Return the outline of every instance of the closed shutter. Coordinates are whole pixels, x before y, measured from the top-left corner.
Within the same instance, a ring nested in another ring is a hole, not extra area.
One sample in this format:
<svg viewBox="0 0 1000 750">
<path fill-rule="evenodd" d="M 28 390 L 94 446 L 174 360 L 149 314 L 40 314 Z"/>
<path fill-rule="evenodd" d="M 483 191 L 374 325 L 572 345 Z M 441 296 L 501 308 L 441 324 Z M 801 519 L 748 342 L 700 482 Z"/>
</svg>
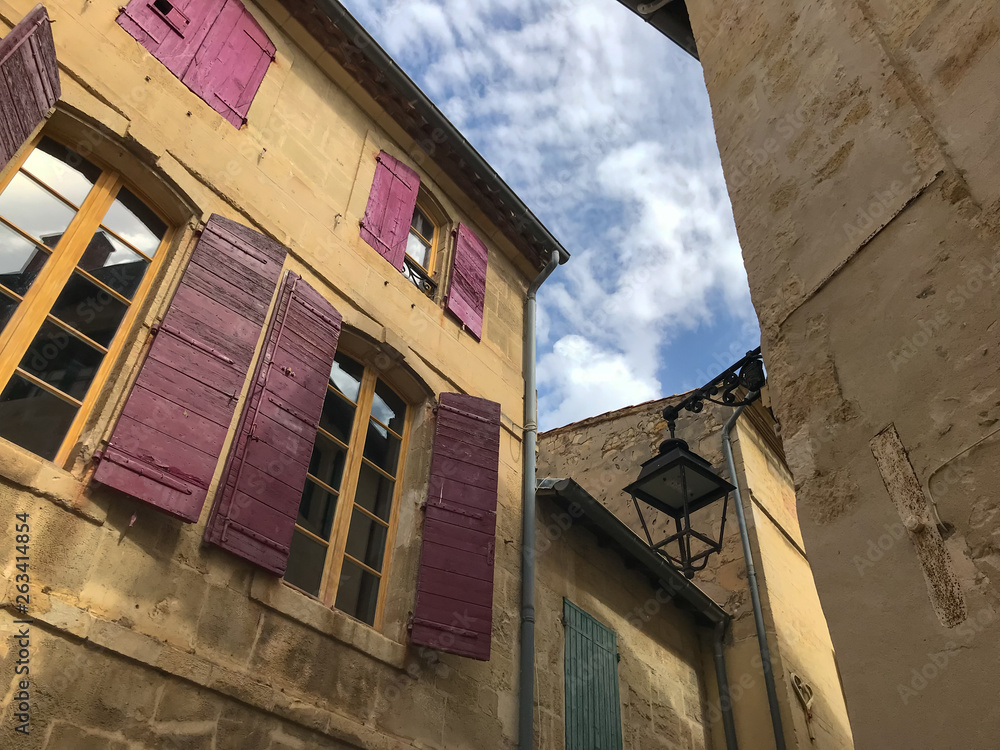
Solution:
<svg viewBox="0 0 1000 750">
<path fill-rule="evenodd" d="M 621 724 L 616 633 L 564 598 L 565 646 L 565 750 L 621 750 L 623 745 Z"/>
<path fill-rule="evenodd" d="M 261 27 L 239 0 L 227 0 L 214 24 L 209 35 L 197 51 L 192 63 L 183 76 L 183 82 L 237 128 L 244 124 L 251 103 L 275 54 L 275 47 Z"/>
<path fill-rule="evenodd" d="M 489 660 L 491 643 L 495 538 L 499 459 L 500 405 L 487 400 L 459 394 L 442 393 L 438 404 L 415 607 L 412 620 L 411 641 L 416 644 L 481 660 Z"/>
<path fill-rule="evenodd" d="M 456 235 L 454 256 L 450 281 L 446 301 L 446 308 L 456 316 L 479 341 L 482 335 L 488 256 L 487 248 L 475 233 L 463 224 L 459 224 Z"/>
<path fill-rule="evenodd" d="M 213 215 L 206 225 L 129 396 L 107 446 L 100 454 L 94 479 L 152 505 L 184 521 L 193 522 L 198 519 L 260 335 L 287 250 L 278 243 L 235 222 Z"/>
<path fill-rule="evenodd" d="M 290 271 L 286 276 L 234 442 L 206 530 L 205 539 L 278 575 L 285 573 L 289 549 L 341 329 L 341 314 L 305 281 Z"/>
<path fill-rule="evenodd" d="M 382 150 L 378 156 L 376 170 L 364 218 L 361 223 L 361 237 L 395 267 L 402 272 L 409 232 L 417 199 L 420 181 L 416 172 Z"/>
<path fill-rule="evenodd" d="M 117 23 L 139 42 L 178 78 L 183 76 L 193 61 L 195 54 L 206 39 L 215 19 L 219 14 L 226 0 L 131 0 L 118 16 Z"/>
<path fill-rule="evenodd" d="M 42 122 L 61 94 L 56 55 L 47 11 L 42 5 L 36 5 L 0 42 L 0 171 L 5 167 Z"/>
</svg>

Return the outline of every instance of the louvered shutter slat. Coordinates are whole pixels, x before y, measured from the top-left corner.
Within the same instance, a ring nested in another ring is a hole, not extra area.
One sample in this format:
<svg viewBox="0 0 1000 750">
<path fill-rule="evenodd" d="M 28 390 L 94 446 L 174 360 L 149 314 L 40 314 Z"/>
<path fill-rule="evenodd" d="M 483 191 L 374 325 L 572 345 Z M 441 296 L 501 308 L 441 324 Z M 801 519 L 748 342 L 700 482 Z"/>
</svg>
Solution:
<svg viewBox="0 0 1000 750">
<path fill-rule="evenodd" d="M 464 224 L 459 224 L 456 234 L 455 247 L 452 270 L 446 302 L 446 309 L 456 316 L 477 339 L 481 341 L 485 303 L 486 276 L 488 261 L 488 250 L 476 234 Z"/>
<path fill-rule="evenodd" d="M 323 297 L 298 276 L 289 271 L 283 284 L 259 363 L 207 527 L 205 539 L 279 576 L 285 571 L 292 536 L 340 332 L 341 316 Z"/>
<path fill-rule="evenodd" d="M 208 220 L 106 447 L 100 454 L 94 479 L 144 501 L 186 522 L 198 520 L 232 418 L 286 253 L 279 243 L 215 214 Z M 228 274 L 234 266 L 242 270 L 239 283 L 230 283 Z"/>
<path fill-rule="evenodd" d="M 36 5 L 0 42 L 0 169 L 4 168 L 43 121 L 61 94 L 56 55 L 48 14 L 44 6 Z"/>
<path fill-rule="evenodd" d="M 459 394 L 443 393 L 439 401 L 424 523 L 417 591 L 411 633 L 412 643 L 481 660 L 489 660 L 491 644 L 496 516 L 499 457 L 500 405 L 490 401 Z"/>
<path fill-rule="evenodd" d="M 416 172 L 387 153 L 383 151 L 378 155 L 375 174 L 364 218 L 361 224 L 361 238 L 402 272 L 410 226 L 416 204 L 420 181 Z"/>
</svg>

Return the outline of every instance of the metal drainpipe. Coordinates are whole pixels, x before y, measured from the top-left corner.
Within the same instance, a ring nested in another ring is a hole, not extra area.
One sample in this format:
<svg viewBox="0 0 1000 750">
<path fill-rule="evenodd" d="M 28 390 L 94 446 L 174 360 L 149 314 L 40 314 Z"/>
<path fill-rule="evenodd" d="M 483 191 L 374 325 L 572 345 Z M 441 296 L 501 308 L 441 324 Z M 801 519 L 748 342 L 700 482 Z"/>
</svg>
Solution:
<svg viewBox="0 0 1000 750">
<path fill-rule="evenodd" d="M 524 398 L 522 543 L 522 572 L 520 636 L 518 731 L 520 750 L 532 750 L 534 743 L 533 721 L 534 689 L 535 558 L 534 553 L 536 490 L 536 443 L 537 421 L 536 370 L 536 346 L 535 327 L 537 290 L 559 264 L 560 253 L 553 249 L 549 262 L 528 288 L 525 304 L 524 325 L 525 329 L 524 364 L 525 393 Z"/>
<path fill-rule="evenodd" d="M 728 471 L 734 487 L 734 496 L 739 530 L 744 554 L 756 630 L 762 662 L 762 666 L 776 747 L 776 750 L 786 750 L 774 676 L 760 600 L 759 592 L 743 507 L 738 478 L 736 474 L 731 442 L 731 431 L 747 404 L 738 407 L 724 425 L 722 436 L 722 445 Z M 760 394 L 755 391 L 748 396 L 747 402 L 754 401 Z"/>
<path fill-rule="evenodd" d="M 732 710 L 732 705 L 724 652 L 724 640 L 726 629 L 726 620 L 721 620 L 716 623 L 714 638 L 714 659 L 721 710 L 727 750 L 738 750 L 738 744 Z"/>
</svg>

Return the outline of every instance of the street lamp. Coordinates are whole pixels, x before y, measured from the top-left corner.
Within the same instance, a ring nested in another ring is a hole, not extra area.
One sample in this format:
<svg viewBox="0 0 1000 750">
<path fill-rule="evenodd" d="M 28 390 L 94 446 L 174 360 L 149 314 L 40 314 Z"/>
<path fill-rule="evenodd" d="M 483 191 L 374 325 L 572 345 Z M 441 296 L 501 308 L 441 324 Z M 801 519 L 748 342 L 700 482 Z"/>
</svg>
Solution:
<svg viewBox="0 0 1000 750">
<path fill-rule="evenodd" d="M 721 551 L 729 493 L 736 488 L 716 474 L 709 462 L 689 449 L 685 441 L 675 437 L 676 421 L 682 409 L 696 413 L 703 411 L 705 401 L 736 407 L 750 403 L 758 396 L 765 379 L 759 347 L 747 355 L 704 386 L 695 390 L 679 404 L 667 406 L 663 412 L 671 436 L 662 442 L 657 455 L 643 463 L 638 478 L 624 489 L 631 497 L 650 547 L 688 578 L 706 567 L 710 555 Z M 653 541 L 640 502 L 664 513 L 674 520 L 674 532 L 658 542 Z M 717 534 L 704 533 L 693 528 L 691 521 L 692 514 L 722 499 L 722 507 Z M 740 401 L 734 392 L 740 386 L 751 393 Z M 712 398 L 721 394 L 721 401 Z"/>
</svg>

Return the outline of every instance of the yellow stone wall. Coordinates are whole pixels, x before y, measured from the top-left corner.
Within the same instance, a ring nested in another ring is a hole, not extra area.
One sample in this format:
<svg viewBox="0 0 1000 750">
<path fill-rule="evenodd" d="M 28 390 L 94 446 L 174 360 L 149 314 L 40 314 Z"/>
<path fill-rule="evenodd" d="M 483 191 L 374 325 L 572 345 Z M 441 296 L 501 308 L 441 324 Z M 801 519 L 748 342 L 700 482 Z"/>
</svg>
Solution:
<svg viewBox="0 0 1000 750">
<path fill-rule="evenodd" d="M 278 49 L 242 129 L 237 130 L 193 94 L 115 23 L 119 2 L 50 0 L 63 94 L 45 131 L 72 142 L 84 156 L 122 171 L 179 230 L 134 326 L 119 364 L 90 415 L 68 467 L 56 466 L 7 443 L 0 446 L 0 572 L 5 592 L 0 617 L 0 669 L 6 713 L 16 693 L 13 602 L 15 513 L 30 514 L 32 735 L 16 746 L 49 750 L 356 748 L 370 750 L 508 748 L 515 738 L 520 558 L 522 371 L 522 300 L 533 269 L 476 207 L 274 1 L 248 6 Z M 345 333 L 366 341 L 366 352 L 390 381 L 398 376 L 418 385 L 388 586 L 385 622 L 380 633 L 299 593 L 235 557 L 201 543 L 213 490 L 197 524 L 182 524 L 118 493 L 88 483 L 93 453 L 106 441 L 142 358 L 151 327 L 164 313 L 194 244 L 197 229 L 213 211 L 272 235 L 290 249 L 286 267 L 301 274 L 343 313 Z M 501 402 L 502 420 L 492 659 L 487 663 L 412 649 L 406 645 L 406 620 L 412 608 L 431 443 L 431 406 L 442 391 L 461 391 Z M 484 334 L 480 344 L 359 238 L 359 232 L 380 148 L 410 164 L 451 221 L 469 223 L 489 247 Z M 701 722 L 698 644 L 684 615 L 675 612 L 663 627 L 664 644 L 647 635 L 626 668 L 637 671 L 635 704 L 683 674 L 684 691 L 673 693 L 686 735 L 706 736 Z M 546 576 L 560 575 L 539 594 L 540 639 L 552 649 L 561 637 L 548 611 L 573 582 L 551 567 L 555 554 L 541 563 Z M 562 694 L 547 664 L 541 663 L 539 747 L 561 748 L 559 733 L 548 730 Z M 621 596 L 616 579 L 590 582 L 581 603 L 609 612 L 601 586 L 615 590 L 616 623 L 625 631 L 621 613 L 641 604 Z M 30 9 L 32 2 L 0 0 L 0 20 L 10 27 Z M 673 660 L 645 668 L 645 656 L 663 651 Z M 582 552 L 560 551 L 564 563 Z"/>
</svg>

